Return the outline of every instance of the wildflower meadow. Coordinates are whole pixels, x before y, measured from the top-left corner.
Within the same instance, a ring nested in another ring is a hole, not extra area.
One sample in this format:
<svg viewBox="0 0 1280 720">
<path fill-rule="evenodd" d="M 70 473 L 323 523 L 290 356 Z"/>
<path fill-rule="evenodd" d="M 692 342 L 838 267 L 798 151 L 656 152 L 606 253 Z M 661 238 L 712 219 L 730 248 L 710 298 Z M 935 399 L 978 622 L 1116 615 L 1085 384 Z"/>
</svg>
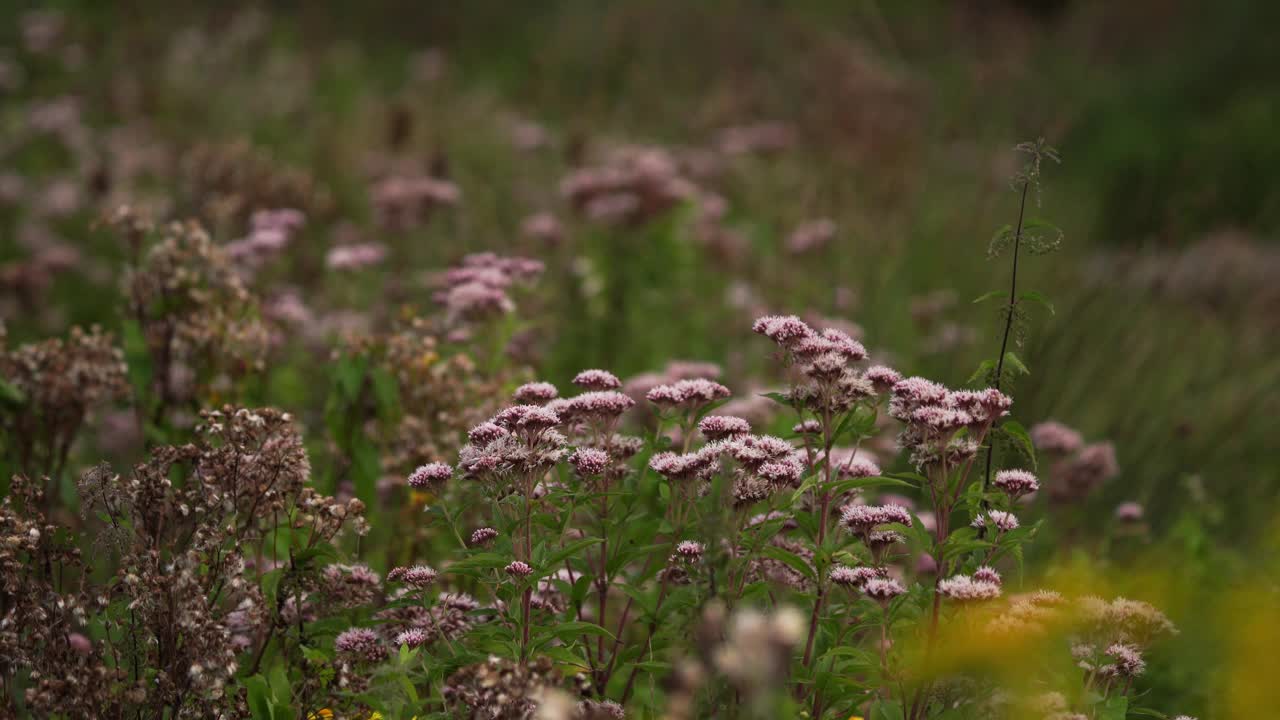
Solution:
<svg viewBox="0 0 1280 720">
<path fill-rule="evenodd" d="M 1280 252 L 1275 15 L 1265 3 L 1047 0 L 936 3 L 620 0 L 616 2 L 112 3 L 66 1 L 0 7 L 0 718 L 117 719 L 858 720 L 1250 720 L 1280 717 L 1272 658 L 1280 640 L 1280 462 L 1270 418 L 1280 411 Z"/>
</svg>

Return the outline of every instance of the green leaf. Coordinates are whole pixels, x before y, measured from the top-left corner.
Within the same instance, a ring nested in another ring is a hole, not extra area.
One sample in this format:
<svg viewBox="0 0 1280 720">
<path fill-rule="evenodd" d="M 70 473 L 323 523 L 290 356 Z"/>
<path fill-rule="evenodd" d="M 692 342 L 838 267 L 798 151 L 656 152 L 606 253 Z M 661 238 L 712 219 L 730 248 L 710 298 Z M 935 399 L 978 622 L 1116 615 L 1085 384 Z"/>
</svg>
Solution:
<svg viewBox="0 0 1280 720">
<path fill-rule="evenodd" d="M 900 720 L 903 716 L 902 704 L 898 701 L 879 700 L 871 708 L 869 715 L 869 720 Z"/>
<path fill-rule="evenodd" d="M 974 372 L 968 379 L 967 384 L 973 384 L 988 379 L 990 375 L 994 372 L 996 365 L 995 361 L 988 359 L 982 361 Z"/>
<path fill-rule="evenodd" d="M 271 706 L 269 687 L 263 675 L 254 675 L 246 681 L 249 707 L 254 720 L 273 720 L 272 705 Z"/>
<path fill-rule="evenodd" d="M 994 290 L 984 294 L 973 300 L 973 304 L 979 304 L 995 298 L 1003 297 L 1004 292 L 1000 290 Z"/>
<path fill-rule="evenodd" d="M 26 400 L 25 395 L 21 390 L 4 379 L 0 379 L 0 403 L 16 408 L 22 406 Z"/>
<path fill-rule="evenodd" d="M 547 557 L 537 565 L 546 574 L 551 574 L 557 571 L 559 565 L 565 560 L 575 555 L 586 548 L 603 542 L 601 538 L 586 538 L 569 544 Z"/>
<path fill-rule="evenodd" d="M 1005 355 L 1005 363 L 1012 366 L 1017 371 L 1023 374 L 1029 375 L 1031 373 L 1029 369 L 1013 351 L 1008 351 Z"/>
<path fill-rule="evenodd" d="M 795 570 L 795 571 L 808 578 L 816 581 L 816 570 L 803 559 L 796 555 L 778 547 L 770 545 L 762 548 L 761 551 L 764 555 L 783 563 Z"/>
<path fill-rule="evenodd" d="M 1036 461 L 1036 455 L 1033 443 L 1031 439 L 1028 431 L 1022 424 L 1015 420 L 1010 419 L 1003 422 L 1000 426 L 1000 430 L 1011 438 L 1017 445 L 1019 449 L 1034 465 Z"/>
<path fill-rule="evenodd" d="M 1036 291 L 1025 291 L 1019 295 L 1019 300 L 1025 300 L 1039 304 L 1045 308 L 1052 315 L 1056 314 L 1053 304 L 1042 294 Z"/>
<path fill-rule="evenodd" d="M 792 407 L 792 403 L 786 394 L 778 392 L 769 392 L 765 393 L 760 393 L 759 395 L 773 400 L 778 403 L 787 407 Z"/>
<path fill-rule="evenodd" d="M 1098 716 L 1098 720 L 1125 720 L 1127 714 L 1128 704 L 1128 697 L 1123 695 L 1114 695 L 1106 700 L 1102 705 Z"/>
</svg>

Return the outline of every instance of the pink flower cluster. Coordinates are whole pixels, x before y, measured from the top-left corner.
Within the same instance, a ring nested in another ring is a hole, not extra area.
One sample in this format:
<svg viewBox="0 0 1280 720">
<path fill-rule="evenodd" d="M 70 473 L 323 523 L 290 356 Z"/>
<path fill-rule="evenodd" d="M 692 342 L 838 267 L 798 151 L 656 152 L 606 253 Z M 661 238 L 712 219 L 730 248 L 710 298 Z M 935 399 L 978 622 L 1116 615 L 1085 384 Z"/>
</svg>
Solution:
<svg viewBox="0 0 1280 720">
<path fill-rule="evenodd" d="M 443 305 L 452 320 L 474 320 L 494 315 L 512 312 L 516 306 L 507 291 L 516 285 L 530 283 L 544 272 L 543 262 L 527 258 L 499 256 L 493 253 L 478 253 L 465 256 L 459 265 L 445 272 L 442 277 L 443 287 L 433 295 L 437 302 Z"/>
<path fill-rule="evenodd" d="M 955 601 L 965 603 L 985 601 L 996 599 L 1001 596 L 1001 587 L 997 576 L 995 582 L 961 574 L 939 581 L 937 588 L 941 595 Z"/>
</svg>

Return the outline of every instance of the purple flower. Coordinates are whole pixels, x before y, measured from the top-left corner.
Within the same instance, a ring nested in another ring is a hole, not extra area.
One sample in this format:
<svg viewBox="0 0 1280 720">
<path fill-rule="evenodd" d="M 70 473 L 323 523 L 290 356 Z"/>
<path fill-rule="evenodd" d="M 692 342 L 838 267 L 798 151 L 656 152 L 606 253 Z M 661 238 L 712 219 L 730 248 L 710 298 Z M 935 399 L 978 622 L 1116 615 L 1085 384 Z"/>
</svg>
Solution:
<svg viewBox="0 0 1280 720">
<path fill-rule="evenodd" d="M 611 465 L 611 459 L 607 452 L 592 448 L 580 448 L 569 457 L 568 461 L 578 472 L 582 477 L 592 477 L 602 475 Z"/>
<path fill-rule="evenodd" d="M 1046 452 L 1066 454 L 1072 453 L 1080 449 L 1083 445 L 1083 437 L 1079 432 L 1060 422 L 1053 420 L 1048 420 L 1031 426 L 1029 433 L 1035 447 Z"/>
<path fill-rule="evenodd" d="M 660 385 L 648 391 L 646 398 L 651 402 L 664 406 L 697 407 L 721 399 L 729 397 L 731 393 L 728 388 L 713 381 L 699 378 L 682 380 L 670 384 Z"/>
<path fill-rule="evenodd" d="M 1115 518 L 1122 522 L 1138 522 L 1142 520 L 1144 516 L 1144 509 L 1142 505 L 1136 502 L 1129 501 L 1119 504 L 1115 510 Z"/>
<path fill-rule="evenodd" d="M 1001 588 L 999 584 L 975 579 L 967 575 L 957 575 L 941 580 L 938 584 L 938 592 L 947 598 L 960 602 L 976 602 L 990 600 L 997 598 L 1001 595 Z"/>
<path fill-rule="evenodd" d="M 905 589 L 900 582 L 894 579 L 877 577 L 866 582 L 862 588 L 865 594 L 883 605 L 887 605 L 892 599 L 903 594 Z"/>
<path fill-rule="evenodd" d="M 1019 527 L 1019 522 L 1016 516 L 1009 512 L 998 510 L 988 510 L 985 515 L 979 515 L 975 517 L 971 524 L 974 528 L 986 528 L 989 524 L 994 527 L 997 531 L 1002 533 L 1011 531 Z"/>
<path fill-rule="evenodd" d="M 675 547 L 675 555 L 672 557 L 687 561 L 693 561 L 701 558 L 704 553 L 705 549 L 702 543 L 686 540 L 678 543 Z"/>
<path fill-rule="evenodd" d="M 426 644 L 430 638 L 427 632 L 419 628 L 411 628 L 396 635 L 394 642 L 397 646 L 406 646 L 410 648 L 416 648 Z"/>
<path fill-rule="evenodd" d="M 856 567 L 851 567 L 843 565 L 837 565 L 829 572 L 829 579 L 834 583 L 841 586 L 861 588 L 869 581 L 882 577 L 881 571 L 875 568 L 862 566 Z"/>
<path fill-rule="evenodd" d="M 414 472 L 410 474 L 407 481 L 409 486 L 418 489 L 424 489 L 444 482 L 451 478 L 453 473 L 453 468 L 445 463 L 433 462 L 417 468 Z"/>
<path fill-rule="evenodd" d="M 532 382 L 519 386 L 513 394 L 514 401 L 523 404 L 545 404 L 558 396 L 558 390 L 553 384 L 546 382 Z"/>
<path fill-rule="evenodd" d="M 894 385 L 902 380 L 902 375 L 897 371 L 884 365 L 876 365 L 869 368 L 863 373 L 863 377 L 871 383 L 877 392 L 883 393 L 894 387 Z"/>
<path fill-rule="evenodd" d="M 601 369 L 590 369 L 579 372 L 573 379 L 573 384 L 594 391 L 616 390 L 621 388 L 622 384 L 618 377 L 612 373 Z"/>
<path fill-rule="evenodd" d="M 705 416 L 699 423 L 699 429 L 705 437 L 714 441 L 750 434 L 751 429 L 750 423 L 744 419 L 727 415 Z"/>
<path fill-rule="evenodd" d="M 516 560 L 512 562 L 505 567 L 505 572 L 514 578 L 521 579 L 527 577 L 533 573 L 533 568 L 525 562 Z"/>
<path fill-rule="evenodd" d="M 468 433 L 468 438 L 473 445 L 479 446 L 483 446 L 509 434 L 506 429 L 492 422 L 484 422 L 471 429 Z"/>
<path fill-rule="evenodd" d="M 1015 499 L 1039 490 L 1039 482 L 1035 475 L 1028 471 L 1019 469 L 1009 469 L 1000 471 L 996 474 L 992 482 L 995 487 L 1003 491 L 1010 497 Z"/>
<path fill-rule="evenodd" d="M 758 318 L 753 324 L 752 328 L 753 332 L 764 335 L 780 345 L 788 348 L 794 345 L 799 341 L 814 335 L 814 330 L 796 316 L 790 316 L 766 316 Z"/>
<path fill-rule="evenodd" d="M 399 581 L 418 588 L 423 588 L 435 583 L 439 576 L 438 572 L 429 566 L 420 565 L 405 567 L 397 567 L 388 572 L 387 581 Z"/>
<path fill-rule="evenodd" d="M 1002 585 L 1002 579 L 1000 575 L 994 568 L 984 565 L 976 569 L 972 576 L 973 580 L 981 582 L 986 582 L 998 585 Z"/>
<path fill-rule="evenodd" d="M 335 640 L 335 648 L 339 654 L 355 661 L 373 663 L 380 661 L 387 656 L 388 652 L 381 639 L 375 631 L 365 628 L 351 628 L 338 635 Z"/>
<path fill-rule="evenodd" d="M 475 530 L 471 535 L 470 540 L 470 544 L 474 546 L 484 545 L 490 542 L 498 536 L 498 530 L 488 527 L 483 527 Z"/>
<path fill-rule="evenodd" d="M 857 534 L 865 533 L 879 525 L 897 523 L 910 527 L 912 523 L 911 515 L 905 508 L 895 505 L 874 506 L 870 505 L 847 505 L 841 509 L 841 523 Z"/>
</svg>

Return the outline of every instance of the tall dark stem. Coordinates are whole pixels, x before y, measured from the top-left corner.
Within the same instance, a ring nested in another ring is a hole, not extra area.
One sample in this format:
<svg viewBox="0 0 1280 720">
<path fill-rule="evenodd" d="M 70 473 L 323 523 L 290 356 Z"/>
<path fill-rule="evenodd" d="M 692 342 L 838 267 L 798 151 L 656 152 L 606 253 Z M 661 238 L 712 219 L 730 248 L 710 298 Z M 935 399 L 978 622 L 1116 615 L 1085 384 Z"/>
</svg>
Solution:
<svg viewBox="0 0 1280 720">
<path fill-rule="evenodd" d="M 1015 311 L 1017 303 L 1017 280 L 1020 245 L 1024 222 L 1026 201 L 1030 184 L 1030 180 L 1024 180 L 1021 195 L 1019 213 L 1014 235 L 1012 267 L 1009 298 L 1006 313 L 1006 320 L 999 355 L 997 359 L 994 382 L 995 389 L 1000 391 L 1004 363 L 1010 336 L 1012 332 Z M 994 450 L 994 441 L 988 442 L 983 481 L 984 494 L 989 488 Z M 984 510 L 990 508 L 984 496 L 982 504 Z"/>
</svg>

